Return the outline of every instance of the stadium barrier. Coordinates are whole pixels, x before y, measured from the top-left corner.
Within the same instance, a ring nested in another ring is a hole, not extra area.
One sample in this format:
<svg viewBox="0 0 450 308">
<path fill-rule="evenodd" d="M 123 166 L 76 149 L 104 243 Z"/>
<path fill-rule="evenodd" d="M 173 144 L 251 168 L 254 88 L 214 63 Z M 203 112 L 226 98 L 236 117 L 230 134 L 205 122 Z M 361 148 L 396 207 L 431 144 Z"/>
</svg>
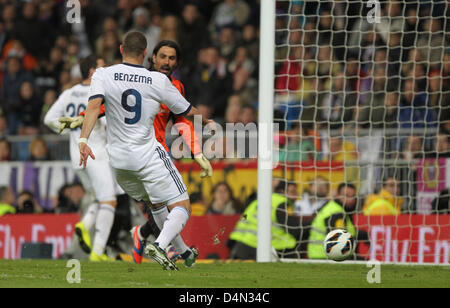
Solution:
<svg viewBox="0 0 450 308">
<path fill-rule="evenodd" d="M 368 231 L 372 246 L 364 245 L 360 247 L 359 253 L 372 260 L 394 263 L 422 263 L 449 264 L 450 240 L 450 215 L 404 215 L 385 217 L 368 217 L 360 215 L 355 215 L 355 224 L 358 229 Z M 79 216 L 75 214 L 55 215 L 44 214 L 42 215 L 9 215 L 0 218 L 0 259 L 18 259 L 21 255 L 22 244 L 26 242 L 41 242 L 53 244 L 52 258 L 58 258 L 71 243 L 75 223 L 79 220 Z M 183 238 L 188 245 L 198 246 L 201 259 L 227 259 L 229 254 L 227 243 L 228 238 L 240 216 L 236 215 L 207 215 L 203 216 L 192 216 L 182 233 Z"/>
</svg>

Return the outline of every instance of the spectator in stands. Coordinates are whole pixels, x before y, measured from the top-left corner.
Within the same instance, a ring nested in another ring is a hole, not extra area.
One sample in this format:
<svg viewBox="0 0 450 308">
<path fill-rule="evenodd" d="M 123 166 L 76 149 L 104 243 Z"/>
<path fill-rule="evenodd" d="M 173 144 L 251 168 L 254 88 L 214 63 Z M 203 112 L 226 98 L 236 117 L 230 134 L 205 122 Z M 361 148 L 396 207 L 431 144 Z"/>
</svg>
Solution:
<svg viewBox="0 0 450 308">
<path fill-rule="evenodd" d="M 4 43 L 6 43 L 2 52 L 6 57 L 12 57 L 10 56 L 16 57 L 19 59 L 22 68 L 27 71 L 32 71 L 35 67 L 37 65 L 37 61 L 35 57 L 33 57 L 30 53 L 26 51 L 21 41 L 14 39 L 12 39 L 7 42 Z"/>
<path fill-rule="evenodd" d="M 345 65 L 346 89 L 349 93 L 360 95 L 358 94 L 362 88 L 362 82 L 366 77 L 367 75 L 365 71 L 360 68 L 360 62 L 355 55 L 348 55 Z"/>
<path fill-rule="evenodd" d="M 333 17 L 330 10 L 326 9 L 321 12 L 319 17 L 318 32 L 318 42 L 323 45 L 335 46 L 333 51 L 337 59 L 341 60 L 345 60 L 345 49 L 342 43 L 345 39 L 345 33 L 341 27 L 343 27 L 337 21 L 336 17 Z"/>
<path fill-rule="evenodd" d="M 59 77 L 64 67 L 62 48 L 58 47 L 54 47 L 49 53 L 48 57 L 43 58 L 39 60 L 37 65 L 34 69 L 33 73 L 36 78 L 36 84 L 39 88 L 42 94 L 48 90 L 52 90 L 59 91 L 60 89 Z"/>
<path fill-rule="evenodd" d="M 39 19 L 36 13 L 38 12 L 33 2 L 26 2 L 22 8 L 22 17 L 17 19 L 13 30 L 14 36 L 22 42 L 26 50 L 36 57 L 45 56 L 46 51 L 50 49 L 55 39 L 54 33 L 54 29 L 44 22 Z"/>
<path fill-rule="evenodd" d="M 37 137 L 33 139 L 33 140 L 30 144 L 30 155 L 29 160 L 32 161 L 47 161 L 51 160 L 51 157 L 47 144 L 44 139 L 40 137 Z"/>
<path fill-rule="evenodd" d="M 253 123 L 257 123 L 257 113 L 254 107 L 250 105 L 246 105 L 242 107 L 240 116 L 239 121 L 241 123 L 245 125 L 247 125 Z"/>
<path fill-rule="evenodd" d="M 4 112 L 8 120 L 9 134 L 16 134 L 20 125 L 21 121 L 20 94 L 20 88 L 23 82 L 28 81 L 32 81 L 33 79 L 32 75 L 28 72 L 22 69 L 21 66 L 20 59 L 16 57 L 12 56 L 7 58 L 6 69 L 3 78 L 3 87 L 1 93 L 1 104 L 0 106 Z"/>
<path fill-rule="evenodd" d="M 15 199 L 14 195 L 12 191 L 9 187 L 3 186 L 1 187 L 0 188 L 0 217 L 1 217 L 7 214 L 15 214 L 16 210 L 13 205 L 15 203 Z"/>
<path fill-rule="evenodd" d="M 424 20 L 424 31 L 420 32 L 417 43 L 418 48 L 422 54 L 424 59 L 429 63 L 432 68 L 436 68 L 440 66 L 442 62 L 442 56 L 445 48 L 449 47 L 448 43 L 445 39 L 440 19 L 436 18 L 428 18 Z"/>
<path fill-rule="evenodd" d="M 243 27 L 242 34 L 242 42 L 243 46 L 245 46 L 248 51 L 249 55 L 250 58 L 257 63 L 259 58 L 259 42 L 258 37 L 257 30 L 255 26 L 251 24 L 248 24 Z"/>
<path fill-rule="evenodd" d="M 389 43 L 390 34 L 394 33 L 398 33 L 402 32 L 405 26 L 404 18 L 401 18 L 402 10 L 401 6 L 402 6 L 400 1 L 390 1 L 382 8 L 381 13 L 380 23 L 376 23 L 376 29 L 380 34 L 383 40 L 386 44 L 390 44 Z"/>
<path fill-rule="evenodd" d="M 228 64 L 231 61 L 236 49 L 236 35 L 234 29 L 230 26 L 226 26 L 221 29 L 220 32 L 219 38 L 217 43 L 219 47 L 220 55 L 221 57 L 225 59 Z"/>
<path fill-rule="evenodd" d="M 385 96 L 384 103 L 384 108 L 385 112 L 383 122 L 382 124 L 384 128 L 395 128 L 398 126 L 399 102 L 399 97 L 397 92 L 387 92 Z"/>
<path fill-rule="evenodd" d="M 17 200 L 17 213 L 20 214 L 35 214 L 42 213 L 43 211 L 41 207 L 38 204 L 34 197 L 33 193 L 29 191 L 23 191 L 18 195 Z"/>
<path fill-rule="evenodd" d="M 407 161 L 411 161 L 415 159 L 420 159 L 424 157 L 424 153 L 423 142 L 422 138 L 415 134 L 412 134 L 407 138 L 402 152 L 401 153 L 401 158 L 407 160 Z"/>
<path fill-rule="evenodd" d="M 205 105 L 212 109 L 215 117 L 223 118 L 226 107 L 226 102 L 228 95 L 231 91 L 232 79 L 227 69 L 225 61 L 220 58 L 219 50 L 215 46 L 210 46 L 199 52 L 200 59 L 197 67 L 196 68 L 186 81 L 186 89 L 188 89 L 187 95 L 190 96 L 190 101 Z"/>
<path fill-rule="evenodd" d="M 429 158 L 450 158 L 450 139 L 449 135 L 442 133 L 438 133 L 434 141 L 434 150 L 430 152 L 425 155 Z"/>
<path fill-rule="evenodd" d="M 31 82 L 26 81 L 21 85 L 20 94 L 21 118 L 22 119 L 21 124 L 19 128 L 19 135 L 34 135 L 38 134 L 39 130 L 40 122 L 40 113 L 42 109 L 42 103 L 37 96 L 33 85 Z"/>
<path fill-rule="evenodd" d="M 119 28 L 117 23 L 115 19 L 112 17 L 106 17 L 104 21 L 103 22 L 102 33 L 96 40 L 95 44 L 95 48 L 99 54 L 104 48 L 106 37 L 106 33 L 114 33 L 114 37 L 115 36 L 119 38 L 119 42 L 123 36 L 123 30 Z"/>
<path fill-rule="evenodd" d="M 16 14 L 15 5 L 11 3 L 6 3 L 3 7 L 2 15 L 2 19 L 4 23 L 6 32 L 7 32 L 8 36 L 12 35 L 15 29 L 16 19 Z"/>
<path fill-rule="evenodd" d="M 5 139 L 0 139 L 0 162 L 6 162 L 11 160 L 11 146 L 9 142 Z"/>
<path fill-rule="evenodd" d="M 279 155 L 279 162 L 288 164 L 295 162 L 314 161 L 318 158 L 313 141 L 311 139 L 309 136 L 309 127 L 306 125 L 301 125 L 298 123 L 294 123 L 291 129 L 287 135 L 287 142 L 285 146 L 280 150 Z"/>
<path fill-rule="evenodd" d="M 223 27 L 230 26 L 235 26 L 242 27 L 247 21 L 250 15 L 250 7 L 245 1 L 241 0 L 225 0 L 215 7 L 211 20 L 209 27 L 210 33 L 217 35 Z"/>
<path fill-rule="evenodd" d="M 161 32 L 159 37 L 159 41 L 164 40 L 169 40 L 174 41 L 178 43 L 178 26 L 179 22 L 177 17 L 173 15 L 168 15 L 164 17 L 163 18 L 161 22 Z"/>
<path fill-rule="evenodd" d="M 437 126 L 437 116 L 434 110 L 430 108 L 427 104 L 426 95 L 423 93 L 418 93 L 417 84 L 413 79 L 409 78 L 404 82 L 402 95 L 400 104 L 399 119 L 398 118 L 400 127 L 408 128 L 412 127 L 416 128 L 429 127 L 433 127 Z"/>
<path fill-rule="evenodd" d="M 332 85 L 331 92 L 325 97 L 321 103 L 321 115 L 323 120 L 331 124 L 337 124 L 348 123 L 354 120 L 354 113 L 356 105 L 356 94 L 348 92 L 345 87 L 345 76 L 343 72 L 337 72 L 332 78 Z"/>
<path fill-rule="evenodd" d="M 399 196 L 401 191 L 400 186 L 400 182 L 394 177 L 389 176 L 384 180 L 382 188 L 379 193 L 367 196 L 363 206 L 363 211 L 364 215 L 373 215 L 377 216 L 384 215 L 398 215 L 401 213 L 403 202 L 403 198 Z"/>
<path fill-rule="evenodd" d="M 199 13 L 198 6 L 193 2 L 189 2 L 185 4 L 181 14 L 181 21 L 180 23 L 178 41 L 184 58 L 183 67 L 189 72 L 195 67 L 196 59 L 199 50 L 208 43 L 209 35 L 203 16 Z"/>
<path fill-rule="evenodd" d="M 231 95 L 228 99 L 228 103 L 227 108 L 225 114 L 225 124 L 228 123 L 233 124 L 237 124 L 240 120 L 242 108 L 242 104 L 240 96 L 233 94 L 235 95 Z"/>
<path fill-rule="evenodd" d="M 116 60 L 121 58 L 120 51 L 119 52 L 120 40 L 117 31 L 107 31 L 104 35 L 104 39 L 100 49 L 97 50 L 97 54 L 99 54 L 101 58 L 103 58 L 108 65 L 116 64 Z"/>
<path fill-rule="evenodd" d="M 369 81 L 373 81 L 373 85 L 371 90 L 364 93 L 360 93 L 361 101 L 360 106 L 358 106 L 358 123 L 362 126 L 366 128 L 378 128 L 383 127 L 384 123 L 384 118 L 386 113 L 385 106 L 385 95 L 387 78 L 386 77 L 386 70 L 382 67 L 378 67 L 374 72 L 373 79 Z"/>
<path fill-rule="evenodd" d="M 243 210 L 240 203 L 234 198 L 232 189 L 227 183 L 221 182 L 215 186 L 212 192 L 213 198 L 212 202 L 210 204 L 206 213 L 209 214 L 217 214 L 230 215 L 239 214 L 243 212 Z"/>
<path fill-rule="evenodd" d="M 418 21 L 417 7 L 413 5 L 408 8 L 407 7 L 406 15 L 406 19 L 402 43 L 402 45 L 405 49 L 415 46 L 418 37 L 417 30 L 421 31 L 419 20 Z M 401 59 L 404 60 L 406 59 Z"/>
<path fill-rule="evenodd" d="M 228 66 L 228 70 L 233 76 L 233 90 L 236 92 L 243 90 L 246 86 L 255 69 L 255 64 L 249 56 L 248 50 L 243 46 L 238 46 L 236 50 L 234 57 Z"/>
<path fill-rule="evenodd" d="M 317 213 L 317 210 L 323 206 L 328 200 L 329 190 L 329 181 L 322 176 L 317 176 L 314 180 L 310 182 L 309 187 L 302 195 L 301 199 L 295 202 L 294 213 L 299 216 L 311 216 Z"/>
<path fill-rule="evenodd" d="M 438 115 L 439 122 L 448 121 L 449 119 L 447 116 L 446 112 L 450 105 L 450 87 L 443 82 L 442 73 L 440 69 L 435 69 L 437 70 L 433 70 L 429 73 L 428 84 L 428 89 L 427 93 L 428 99 L 428 104 L 429 108 L 433 110 L 434 113 Z"/>
<path fill-rule="evenodd" d="M 401 33 L 394 32 L 389 34 L 388 51 L 388 66 L 387 71 L 390 78 L 396 82 L 400 75 L 400 62 L 402 54 L 401 41 Z"/>
</svg>

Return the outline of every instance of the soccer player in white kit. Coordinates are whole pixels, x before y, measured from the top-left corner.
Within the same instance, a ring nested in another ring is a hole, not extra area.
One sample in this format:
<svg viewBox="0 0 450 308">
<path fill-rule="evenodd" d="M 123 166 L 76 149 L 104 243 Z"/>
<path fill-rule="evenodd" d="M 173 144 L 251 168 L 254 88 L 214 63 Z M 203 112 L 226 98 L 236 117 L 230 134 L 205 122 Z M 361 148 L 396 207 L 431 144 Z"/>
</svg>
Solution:
<svg viewBox="0 0 450 308">
<path fill-rule="evenodd" d="M 117 203 L 116 195 L 124 193 L 117 184 L 114 173 L 109 163 L 109 159 L 106 150 L 106 119 L 99 119 L 94 128 L 90 139 L 90 143 L 98 158 L 85 169 L 79 167 L 80 155 L 78 147 L 78 140 L 80 136 L 81 129 L 70 130 L 70 152 L 72 164 L 87 193 L 93 194 L 98 203 L 92 204 L 81 221 L 75 225 L 76 234 L 80 241 L 80 246 L 85 252 L 90 254 L 90 261 L 105 261 L 109 260 L 104 251 L 113 225 Z M 47 113 L 43 122 L 54 131 L 60 133 L 67 127 L 58 121 L 62 117 L 72 117 L 85 110 L 88 102 L 90 82 L 96 68 L 104 66 L 104 60 L 92 55 L 85 58 L 80 62 L 80 66 L 83 82 L 63 92 Z M 94 241 L 92 246 L 88 230 L 95 225 Z"/>
<path fill-rule="evenodd" d="M 178 236 L 189 219 L 191 208 L 186 186 L 168 154 L 160 143 L 156 140 L 153 123 L 162 102 L 175 114 L 189 117 L 201 114 L 196 108 L 192 107 L 173 85 L 167 76 L 159 72 L 149 71 L 142 66 L 147 50 L 147 43 L 144 35 L 135 31 L 127 34 L 120 48 L 124 63 L 97 69 L 92 78 L 89 101 L 79 141 L 80 157 L 80 165 L 86 167 L 88 158 L 97 159 L 87 142 L 98 117 L 101 104 L 104 103 L 107 122 L 107 148 L 112 166 L 116 172 L 118 182 L 125 192 L 135 199 L 144 201 L 153 208 L 153 213 L 168 206 L 170 210 L 160 234 L 154 243 L 148 244 L 145 249 L 146 253 L 166 269 L 177 270 L 176 265 L 167 257 L 165 250 L 171 241 Z M 213 123 L 212 121 L 204 119 L 203 124 Z"/>
</svg>

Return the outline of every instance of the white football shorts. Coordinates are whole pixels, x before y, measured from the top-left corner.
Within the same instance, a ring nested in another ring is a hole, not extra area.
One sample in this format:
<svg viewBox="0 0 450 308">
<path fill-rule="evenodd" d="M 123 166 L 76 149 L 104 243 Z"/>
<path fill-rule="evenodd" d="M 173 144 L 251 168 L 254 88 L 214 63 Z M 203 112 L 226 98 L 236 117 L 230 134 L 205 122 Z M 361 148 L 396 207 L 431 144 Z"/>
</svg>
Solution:
<svg viewBox="0 0 450 308">
<path fill-rule="evenodd" d="M 162 147 L 157 146 L 152 158 L 141 170 L 137 171 L 124 170 L 120 169 L 115 169 L 118 183 L 127 194 L 138 201 L 150 201 L 153 205 L 162 204 L 171 205 L 177 202 L 188 200 L 189 196 L 187 193 L 187 189 L 178 170 L 177 170 L 168 154 Z"/>
</svg>

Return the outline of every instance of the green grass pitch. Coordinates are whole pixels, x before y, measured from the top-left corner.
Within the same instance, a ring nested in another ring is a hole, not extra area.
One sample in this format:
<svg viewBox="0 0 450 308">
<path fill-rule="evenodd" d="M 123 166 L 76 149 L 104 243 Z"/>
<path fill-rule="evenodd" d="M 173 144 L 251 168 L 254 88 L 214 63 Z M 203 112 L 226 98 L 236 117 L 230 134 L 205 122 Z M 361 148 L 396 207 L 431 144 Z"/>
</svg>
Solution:
<svg viewBox="0 0 450 308">
<path fill-rule="evenodd" d="M 409 287 L 450 288 L 450 267 L 420 266 L 403 266 L 381 265 L 381 284 L 369 284 L 366 279 L 369 269 L 364 265 L 328 264 L 315 264 L 271 263 L 267 264 L 249 263 L 228 263 L 218 262 L 210 264 L 198 264 L 193 268 L 185 268 L 183 264 L 179 264 L 180 271 L 176 272 L 163 271 L 157 263 L 146 263 L 139 265 L 126 262 L 96 263 L 81 261 L 81 284 L 69 284 L 66 279 L 67 274 L 71 268 L 66 267 L 68 261 L 36 260 L 22 260 L 12 261 L 0 260 L 0 287 L 28 288 L 39 287 L 78 287 L 117 287 L 134 288 L 138 287 L 179 288 L 280 288 L 303 287 L 311 288 L 332 287 L 340 287 L 344 288 L 353 287 Z"/>
</svg>

